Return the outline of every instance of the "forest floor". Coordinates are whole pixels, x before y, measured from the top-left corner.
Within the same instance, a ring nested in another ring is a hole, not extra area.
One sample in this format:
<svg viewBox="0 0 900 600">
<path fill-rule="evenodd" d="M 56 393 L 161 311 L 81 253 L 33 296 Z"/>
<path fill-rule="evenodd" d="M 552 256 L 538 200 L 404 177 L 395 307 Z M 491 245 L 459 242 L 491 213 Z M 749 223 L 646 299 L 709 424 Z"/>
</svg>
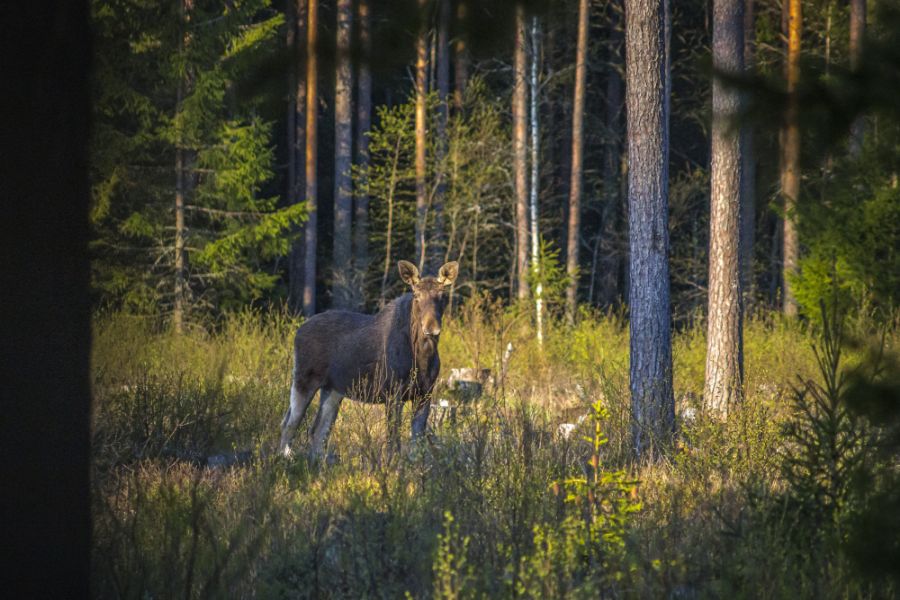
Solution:
<svg viewBox="0 0 900 600">
<path fill-rule="evenodd" d="M 303 459 L 310 416 L 295 440 L 296 457 L 289 461 L 272 453 L 288 399 L 293 331 L 299 323 L 281 313 L 240 313 L 181 335 L 155 329 L 149 320 L 122 314 L 98 315 L 94 332 L 93 589 L 97 597 L 479 597 L 889 597 L 898 590 L 888 577 L 862 575 L 843 544 L 853 533 L 842 527 L 847 484 L 793 468 L 802 451 L 803 388 L 827 380 L 812 348 L 819 338 L 813 327 L 761 313 L 744 324 L 746 401 L 723 422 L 710 418 L 701 407 L 706 336 L 702 324 L 682 326 L 673 339 L 678 440 L 665 459 L 651 464 L 633 461 L 629 449 L 628 334 L 626 321 L 614 315 L 583 313 L 574 328 L 550 321 L 543 347 L 537 346 L 528 314 L 483 301 L 470 303 L 445 320 L 441 343 L 443 379 L 456 367 L 490 368 L 495 376 L 482 397 L 449 414 L 432 413 L 429 438 L 413 446 L 408 441 L 410 411 L 406 409 L 403 446 L 399 454 L 388 450 L 383 407 L 344 402 L 330 441 L 328 464 L 314 465 Z M 849 368 L 867 361 L 865 334 L 841 358 Z M 238 465 L 209 469 L 205 457 L 247 451 Z M 499 366 L 510 342 L 513 348 L 504 376 Z M 434 397 L 453 399 L 445 386 L 439 386 Z M 887 351 L 896 350 L 897 336 L 886 336 Z M 842 462 L 822 467 L 833 475 Z"/>
</svg>

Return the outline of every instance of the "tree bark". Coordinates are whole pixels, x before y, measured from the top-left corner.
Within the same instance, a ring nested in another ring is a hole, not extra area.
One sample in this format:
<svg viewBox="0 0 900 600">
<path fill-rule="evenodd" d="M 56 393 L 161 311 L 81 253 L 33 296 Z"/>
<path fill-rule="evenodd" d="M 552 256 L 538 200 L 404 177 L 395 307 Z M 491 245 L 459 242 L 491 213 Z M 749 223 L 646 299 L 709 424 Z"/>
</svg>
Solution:
<svg viewBox="0 0 900 600">
<path fill-rule="evenodd" d="M 424 268 L 426 245 L 425 241 L 427 209 L 426 170 L 426 105 L 428 66 L 427 22 L 427 8 L 428 0 L 418 0 L 419 26 L 416 47 L 415 90 L 415 185 L 416 203 L 415 242 L 416 264 L 421 272 Z"/>
<path fill-rule="evenodd" d="M 575 315 L 577 301 L 581 204 L 583 173 L 583 118 L 587 61 L 587 44 L 589 20 L 589 0 L 579 0 L 578 25 L 573 103 L 572 134 L 572 150 L 567 245 L 567 263 L 566 268 L 569 281 L 566 293 L 566 317 L 569 324 L 573 324 Z"/>
<path fill-rule="evenodd" d="M 755 206 L 756 194 L 756 162 L 754 154 L 754 131 L 752 123 L 746 122 L 741 125 L 742 160 L 741 229 L 740 251 L 741 257 L 741 282 L 745 305 L 753 298 L 755 285 L 754 276 L 754 255 L 756 216 Z M 754 0 L 744 0 L 743 47 L 744 69 L 745 73 L 752 76 L 755 72 L 755 33 Z"/>
<path fill-rule="evenodd" d="M 467 40 L 468 16 L 468 2 L 465 0 L 459 0 L 457 5 L 456 16 L 457 32 L 454 45 L 455 73 L 454 105 L 457 110 L 462 109 L 468 77 L 469 63 L 469 56 Z"/>
<path fill-rule="evenodd" d="M 863 43 L 866 31 L 866 0 L 850 0 L 850 61 L 851 69 L 856 71 L 862 67 Z M 864 141 L 865 123 L 863 116 L 858 116 L 851 125 L 849 149 L 851 157 L 859 157 Z"/>
<path fill-rule="evenodd" d="M 352 67 L 350 58 L 353 11 L 352 0 L 337 0 L 337 13 L 335 77 L 335 156 L 332 293 L 335 308 L 350 308 L 352 303 L 351 293 L 352 285 L 352 214 L 353 206 L 351 173 L 352 155 Z"/>
<path fill-rule="evenodd" d="M 532 16 L 531 34 L 530 95 L 531 162 L 530 208 L 531 234 L 531 258 L 533 273 L 536 279 L 535 290 L 536 337 L 539 345 L 543 344 L 543 304 L 541 263 L 539 254 L 540 248 L 538 197 L 540 170 L 539 156 L 540 142 L 540 136 L 538 110 L 538 102 L 539 90 L 538 71 L 540 52 L 540 34 L 538 18 Z"/>
<path fill-rule="evenodd" d="M 301 70 L 305 68 L 303 40 L 306 34 L 307 0 L 288 0 L 287 44 L 293 60 L 291 64 L 289 78 L 288 139 L 288 202 L 293 205 L 304 201 L 303 194 L 304 190 L 303 179 L 305 140 L 305 122 L 306 82 Z M 301 238 L 293 242 L 289 259 L 289 303 L 293 311 L 297 313 L 302 312 L 303 300 L 303 243 Z"/>
<path fill-rule="evenodd" d="M 606 95 L 606 126 L 610 136 L 606 141 L 604 151 L 603 178 L 604 184 L 604 203 L 601 214 L 600 251 L 600 305 L 611 306 L 616 302 L 619 296 L 619 277 L 622 251 L 617 238 L 622 181 L 622 166 L 625 162 L 622 153 L 623 82 L 619 74 L 623 61 L 623 51 L 624 33 L 622 27 L 622 0 L 616 0 L 610 3 L 609 64 Z"/>
<path fill-rule="evenodd" d="M 359 64 L 357 89 L 358 93 L 357 108 L 356 161 L 361 173 L 365 174 L 369 165 L 369 135 L 371 127 L 372 93 L 372 81 L 370 64 L 372 59 L 371 26 L 371 18 L 369 0 L 358 0 L 358 35 L 361 57 Z M 360 184 L 361 188 L 355 196 L 354 257 L 354 269 L 360 281 L 364 282 L 369 265 L 368 227 L 369 207 L 368 182 L 364 174 Z"/>
<path fill-rule="evenodd" d="M 184 152 L 180 129 L 176 130 L 175 150 L 175 203 L 174 207 L 175 227 L 174 254 L 174 293 L 172 323 L 175 332 L 182 333 L 185 316 L 186 302 L 185 255 L 184 184 Z M 186 27 L 185 23 L 186 15 L 186 0 L 181 0 L 179 4 L 179 51 L 183 54 L 185 50 Z M 178 117 L 182 109 L 182 105 L 185 92 L 185 76 L 179 76 L 176 93 L 176 128 L 180 128 Z"/>
<path fill-rule="evenodd" d="M 303 307 L 304 315 L 309 317 L 316 313 L 316 270 L 317 248 L 317 123 L 318 109 L 317 80 L 318 76 L 317 57 L 318 0 L 309 0 L 307 26 L 306 113 L 305 189 L 308 208 L 308 217 L 304 226 L 305 240 Z"/>
<path fill-rule="evenodd" d="M 732 127 L 740 109 L 740 95 L 737 89 L 723 83 L 719 74 L 740 75 L 744 68 L 744 11 L 743 0 L 715 0 L 713 4 L 713 65 L 715 71 L 712 94 L 713 113 L 712 120 L 710 222 L 708 300 L 708 328 L 704 401 L 708 410 L 721 416 L 726 415 L 730 407 L 742 401 L 743 377 L 742 302 L 740 280 L 740 219 L 743 163 L 740 131 Z"/>
<path fill-rule="evenodd" d="M 670 72 L 669 41 L 671 36 L 668 0 L 626 0 L 626 89 L 628 154 L 630 163 L 628 177 L 630 259 L 630 383 L 632 410 L 633 448 L 638 457 L 656 457 L 669 446 L 674 428 L 668 256 L 668 171 Z"/>
<path fill-rule="evenodd" d="M 446 172 L 445 158 L 447 154 L 448 142 L 447 138 L 449 87 L 449 62 L 450 58 L 448 36 L 448 31 L 450 16 L 450 0 L 438 0 L 438 24 L 436 40 L 436 84 L 438 95 L 438 101 L 435 138 L 436 160 L 439 169 L 437 174 L 438 180 L 433 203 L 434 219 L 434 234 L 429 248 L 431 268 L 436 270 L 443 264 L 444 252 L 446 248 L 445 230 L 444 199 L 446 192 Z"/>
<path fill-rule="evenodd" d="M 783 236 L 783 311 L 788 316 L 797 316 L 798 306 L 794 296 L 792 279 L 798 273 L 799 245 L 796 224 L 796 207 L 800 190 L 800 136 L 798 120 L 799 110 L 797 95 L 802 25 L 802 7 L 801 0 L 788 0 L 788 51 L 786 63 L 788 104 L 784 130 L 782 136 L 782 159 L 781 188 L 784 205 Z"/>
<path fill-rule="evenodd" d="M 526 47 L 526 29 L 524 8 L 521 3 L 517 3 L 516 8 L 514 63 L 513 111 L 513 162 L 516 208 L 516 266 L 517 280 L 516 293 L 518 300 L 526 299 L 529 294 L 527 277 L 528 245 L 528 225 L 527 204 L 528 200 L 527 177 L 527 114 L 526 101 L 527 93 L 526 70 L 527 66 Z"/>
</svg>

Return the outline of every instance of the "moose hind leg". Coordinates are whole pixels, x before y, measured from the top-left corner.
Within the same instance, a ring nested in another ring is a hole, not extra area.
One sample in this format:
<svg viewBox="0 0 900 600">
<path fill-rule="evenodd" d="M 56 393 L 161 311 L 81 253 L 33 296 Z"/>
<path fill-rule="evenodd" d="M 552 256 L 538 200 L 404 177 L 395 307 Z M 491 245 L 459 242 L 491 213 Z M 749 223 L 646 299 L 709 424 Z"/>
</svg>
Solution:
<svg viewBox="0 0 900 600">
<path fill-rule="evenodd" d="M 315 393 L 314 389 L 311 390 L 300 386 L 295 380 L 291 387 L 290 404 L 283 421 L 279 449 L 281 453 L 288 457 L 291 455 L 290 445 L 299 424 L 302 420 Z"/>
<path fill-rule="evenodd" d="M 343 399 L 343 394 L 334 390 L 329 390 L 323 389 L 321 395 L 318 413 L 315 420 L 312 443 L 311 453 L 312 459 L 319 459 L 323 456 L 325 445 L 331 430 L 336 420 L 341 403 Z"/>
</svg>

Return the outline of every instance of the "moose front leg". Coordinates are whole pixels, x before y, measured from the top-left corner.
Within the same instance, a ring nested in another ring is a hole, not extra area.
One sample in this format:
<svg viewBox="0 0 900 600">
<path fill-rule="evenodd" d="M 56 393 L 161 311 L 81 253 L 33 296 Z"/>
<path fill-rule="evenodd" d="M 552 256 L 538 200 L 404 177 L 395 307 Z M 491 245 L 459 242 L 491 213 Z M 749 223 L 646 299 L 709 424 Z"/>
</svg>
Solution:
<svg viewBox="0 0 900 600">
<path fill-rule="evenodd" d="M 429 394 L 416 400 L 417 403 L 412 421 L 412 439 L 415 440 L 420 437 L 425 433 L 431 404 L 431 395 Z"/>
</svg>

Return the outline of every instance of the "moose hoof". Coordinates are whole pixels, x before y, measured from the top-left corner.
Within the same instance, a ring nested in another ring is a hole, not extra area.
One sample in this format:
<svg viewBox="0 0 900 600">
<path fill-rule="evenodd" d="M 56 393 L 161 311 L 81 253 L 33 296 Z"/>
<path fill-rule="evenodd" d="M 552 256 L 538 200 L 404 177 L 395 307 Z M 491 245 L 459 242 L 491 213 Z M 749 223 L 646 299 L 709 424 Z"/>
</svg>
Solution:
<svg viewBox="0 0 900 600">
<path fill-rule="evenodd" d="M 293 458 L 294 453 L 289 445 L 285 445 L 282 450 L 282 455 L 284 458 L 289 460 Z"/>
</svg>

